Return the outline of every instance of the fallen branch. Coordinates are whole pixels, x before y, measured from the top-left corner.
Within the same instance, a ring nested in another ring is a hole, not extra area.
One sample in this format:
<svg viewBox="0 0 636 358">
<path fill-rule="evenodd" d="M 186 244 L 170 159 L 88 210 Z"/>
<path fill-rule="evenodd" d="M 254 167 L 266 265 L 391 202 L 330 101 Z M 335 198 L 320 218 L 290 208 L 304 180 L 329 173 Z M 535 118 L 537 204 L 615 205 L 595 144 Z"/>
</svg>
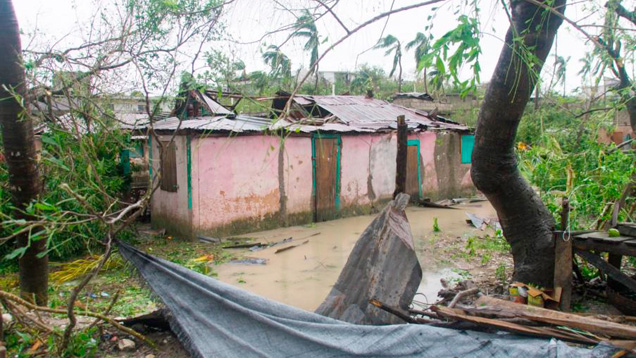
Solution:
<svg viewBox="0 0 636 358">
<path fill-rule="evenodd" d="M 416 319 L 413 318 L 408 315 L 403 313 L 396 309 L 390 307 L 375 299 L 368 300 L 370 304 L 398 317 L 408 323 L 418 323 Z"/>
<path fill-rule="evenodd" d="M 135 331 L 120 324 L 112 318 L 96 312 L 88 311 L 74 312 L 78 315 L 97 318 L 107 322 L 119 330 L 136 338 L 146 343 L 153 348 L 157 346 L 154 342 L 143 335 Z M 39 306 L 31 303 L 13 294 L 0 290 L 0 297 L 9 301 L 14 302 L 29 309 L 44 312 L 59 314 L 67 314 L 67 310 L 59 309 L 55 309 L 43 306 Z"/>
<path fill-rule="evenodd" d="M 479 292 L 479 288 L 472 288 L 462 291 L 458 292 L 449 304 L 448 307 L 451 308 L 455 307 L 455 306 L 461 299 L 478 293 Z"/>
<path fill-rule="evenodd" d="M 115 304 L 119 297 L 119 291 L 117 291 L 114 296 L 106 310 L 105 310 L 103 314 L 104 316 L 108 316 L 110 313 Z M 89 329 L 93 327 L 102 320 L 100 318 L 96 318 L 88 327 Z"/>
<path fill-rule="evenodd" d="M 293 248 L 301 246 L 308 243 L 309 241 L 310 240 L 305 240 L 305 241 L 301 243 L 296 245 L 292 245 L 282 248 L 276 250 L 275 253 L 276 254 L 286 251 Z"/>
</svg>

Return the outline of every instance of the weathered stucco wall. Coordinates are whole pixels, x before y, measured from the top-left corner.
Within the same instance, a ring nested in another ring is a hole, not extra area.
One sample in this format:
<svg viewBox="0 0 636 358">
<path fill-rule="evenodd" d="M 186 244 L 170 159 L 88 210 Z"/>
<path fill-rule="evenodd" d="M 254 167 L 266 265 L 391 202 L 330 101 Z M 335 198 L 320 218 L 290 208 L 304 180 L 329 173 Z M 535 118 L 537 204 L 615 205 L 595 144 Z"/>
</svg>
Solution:
<svg viewBox="0 0 636 358">
<path fill-rule="evenodd" d="M 158 188 L 152 197 L 151 205 L 152 215 L 152 223 L 153 227 L 165 228 L 172 233 L 184 236 L 191 236 L 191 213 L 188 206 L 187 165 L 187 141 L 185 136 L 174 136 L 174 142 L 176 149 L 176 158 L 177 182 L 178 188 L 176 192 L 169 192 Z M 158 178 L 158 173 L 160 173 L 160 146 L 153 137 L 152 146 L 152 162 L 151 160 L 153 179 L 153 184 Z M 165 141 L 169 141 L 171 136 L 161 136 L 160 140 Z"/>
<path fill-rule="evenodd" d="M 284 210 L 286 215 L 290 216 L 302 214 L 308 215 L 311 220 L 312 202 L 312 182 L 313 178 L 311 138 L 305 137 L 287 137 L 284 141 L 283 151 L 279 152 L 282 157 L 282 169 L 285 191 L 284 189 L 285 201 Z"/>
<path fill-rule="evenodd" d="M 470 164 L 465 164 L 461 163 L 461 134 L 452 132 L 436 132 L 434 151 L 434 162 L 430 164 L 435 166 L 435 170 L 430 172 L 436 175 L 436 186 L 425 192 L 425 196 L 435 199 L 457 197 L 471 194 L 476 191 L 472 183 L 470 176 Z"/>
<path fill-rule="evenodd" d="M 153 199 L 153 220 L 178 233 L 189 232 L 181 227 L 186 225 L 191 235 L 203 233 L 225 235 L 294 224 L 310 222 L 313 216 L 313 175 L 311 137 L 286 137 L 282 143 L 279 136 L 253 135 L 249 136 L 209 137 L 192 138 L 191 146 L 192 209 L 188 211 L 186 152 L 186 137 L 177 136 L 177 158 L 179 189 L 175 194 L 159 190 Z M 391 199 L 395 186 L 397 141 L 395 132 L 380 134 L 342 135 L 340 177 L 340 215 L 345 216 L 368 212 Z M 434 199 L 460 196 L 474 190 L 469 175 L 470 164 L 461 164 L 461 135 L 455 133 L 425 132 L 409 134 L 408 140 L 418 140 L 420 144 L 420 166 L 422 182 L 422 196 Z M 156 147 L 152 158 L 158 158 Z M 154 168 L 158 169 L 158 163 L 154 161 Z"/>
<path fill-rule="evenodd" d="M 274 136 L 233 136 L 231 137 L 202 137 L 196 140 L 193 149 L 193 186 L 193 207 L 196 202 L 196 211 L 194 226 L 196 232 L 207 232 L 213 229 L 224 231 L 245 231 L 241 226 L 258 227 L 260 222 L 279 213 L 280 191 L 278 177 L 278 158 L 279 138 Z"/>
</svg>

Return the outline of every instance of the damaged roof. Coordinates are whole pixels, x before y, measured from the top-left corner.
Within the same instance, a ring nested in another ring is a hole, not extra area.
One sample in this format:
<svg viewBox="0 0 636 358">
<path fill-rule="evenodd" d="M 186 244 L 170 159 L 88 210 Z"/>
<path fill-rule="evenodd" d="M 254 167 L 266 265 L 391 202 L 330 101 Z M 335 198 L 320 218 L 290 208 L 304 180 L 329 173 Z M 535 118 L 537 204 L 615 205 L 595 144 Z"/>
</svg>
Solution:
<svg viewBox="0 0 636 358">
<path fill-rule="evenodd" d="M 310 133 L 318 131 L 323 132 L 347 132 L 370 133 L 397 129 L 397 116 L 404 115 L 408 126 L 410 130 L 442 130 L 469 131 L 468 127 L 421 110 L 416 110 L 393 104 L 382 100 L 360 96 L 313 96 L 301 95 L 295 96 L 291 115 L 274 119 L 249 116 L 218 111 L 219 104 L 206 95 L 202 95 L 206 108 L 215 107 L 214 113 L 210 115 L 201 115 L 186 119 L 181 119 L 174 117 L 154 123 L 154 129 L 160 131 L 190 130 L 204 132 L 213 131 L 236 132 L 234 133 L 270 131 L 286 129 L 292 132 Z M 281 114 L 286 102 L 284 99 L 289 97 L 278 97 L 283 100 L 273 101 L 273 110 Z M 146 125 L 136 127 L 142 130 Z"/>
<path fill-rule="evenodd" d="M 397 129 L 397 116 L 404 115 L 409 129 L 419 129 L 424 130 L 437 129 L 463 131 L 469 131 L 468 127 L 441 117 L 432 115 L 425 111 L 412 109 L 387 102 L 379 99 L 360 96 L 306 96 L 300 95 L 294 97 L 294 104 L 303 108 L 308 115 L 300 119 L 296 109 L 292 108 L 294 114 L 274 124 L 277 127 L 286 127 L 303 132 L 322 131 L 351 132 L 373 132 L 383 130 Z M 312 120 L 323 124 L 309 126 L 305 123 Z M 275 111 L 281 112 L 284 108 L 274 108 Z"/>
<path fill-rule="evenodd" d="M 213 131 L 236 132 L 236 133 L 247 132 L 261 132 L 269 129 L 272 120 L 266 118 L 254 117 L 243 115 L 237 115 L 235 116 L 209 116 L 197 117 L 185 120 L 182 120 L 176 117 L 172 117 L 162 121 L 155 122 L 154 129 L 158 131 L 191 130 L 204 132 Z"/>
</svg>

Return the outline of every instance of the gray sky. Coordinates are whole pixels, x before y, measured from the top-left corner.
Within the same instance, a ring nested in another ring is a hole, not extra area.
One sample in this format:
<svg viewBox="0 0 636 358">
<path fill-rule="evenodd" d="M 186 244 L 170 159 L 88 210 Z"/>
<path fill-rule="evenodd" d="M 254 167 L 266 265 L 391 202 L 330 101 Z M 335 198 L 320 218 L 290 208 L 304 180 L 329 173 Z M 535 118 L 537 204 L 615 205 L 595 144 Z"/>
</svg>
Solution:
<svg viewBox="0 0 636 358">
<path fill-rule="evenodd" d="M 452 0 L 439 4 L 434 12 L 431 6 L 407 11 L 379 21 L 363 29 L 334 49 L 320 64 L 320 70 L 342 70 L 353 71 L 365 63 L 382 67 L 388 74 L 393 58 L 384 56 L 383 50 L 367 50 L 377 42 L 384 30 L 384 35 L 392 34 L 405 44 L 413 39 L 418 31 L 423 33 L 428 15 L 434 15 L 432 33 L 437 38 L 455 26 L 457 15 L 453 12 L 458 9 L 462 12 L 470 11 L 463 0 Z M 287 7 L 302 8 L 309 0 L 237 0 L 226 8 L 223 17 L 227 26 L 227 33 L 236 41 L 223 41 L 212 44 L 215 48 L 224 49 L 233 57 L 242 59 L 247 64 L 247 71 L 267 69 L 262 61 L 259 49 L 262 43 L 279 44 L 286 38 L 286 34 L 275 34 L 258 41 L 265 33 L 294 22 L 294 17 L 280 6 L 281 2 Z M 37 41 L 59 42 L 61 46 L 84 33 L 86 20 L 95 13 L 99 0 L 74 1 L 70 0 L 13 0 L 19 22 L 26 35 L 23 41 L 23 47 L 29 46 L 29 34 L 36 27 L 49 38 Z M 508 21 L 500 1 L 492 0 L 479 1 L 482 37 L 481 76 L 482 83 L 489 81 L 501 50 L 503 37 L 508 27 Z M 580 58 L 592 48 L 584 36 L 565 23 L 560 29 L 556 45 L 552 48 L 561 56 L 570 57 L 567 68 L 567 91 L 581 86 L 582 80 L 577 74 L 581 67 Z M 334 10 L 349 28 L 353 28 L 364 21 L 391 8 L 393 0 L 341 0 Z M 602 24 L 601 12 L 589 13 L 592 6 L 602 6 L 603 2 L 596 0 L 576 1 L 566 11 L 566 15 L 574 20 L 583 19 L 587 25 Z M 333 18 L 328 15 L 318 22 L 318 29 L 325 43 L 320 46 L 323 51 L 346 33 Z M 287 43 L 282 49 L 292 60 L 294 70 L 303 65 L 308 67 L 309 55 L 302 52 L 302 41 L 296 40 Z M 415 64 L 412 51 L 403 54 L 404 78 L 414 79 Z M 544 81 L 548 82 L 553 69 L 554 56 L 548 59 L 543 71 Z M 418 2 L 410 0 L 394 0 L 394 9 Z M 585 27 L 592 33 L 599 31 L 593 27 Z M 628 67 L 630 73 L 634 72 L 632 60 Z M 469 72 L 465 70 L 464 78 Z"/>
</svg>

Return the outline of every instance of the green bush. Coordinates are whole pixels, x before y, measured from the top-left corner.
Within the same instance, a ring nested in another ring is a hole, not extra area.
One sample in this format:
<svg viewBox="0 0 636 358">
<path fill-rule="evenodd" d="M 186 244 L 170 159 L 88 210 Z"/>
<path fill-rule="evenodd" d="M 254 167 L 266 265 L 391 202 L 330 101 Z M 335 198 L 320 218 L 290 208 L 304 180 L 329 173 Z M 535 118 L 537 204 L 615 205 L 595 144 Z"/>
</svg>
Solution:
<svg viewBox="0 0 636 358">
<path fill-rule="evenodd" d="M 601 218 L 606 205 L 619 199 L 625 187 L 636 173 L 633 151 L 617 150 L 614 144 L 608 145 L 598 142 L 597 134 L 599 129 L 607 126 L 608 118 L 600 116 L 593 118 L 583 123 L 569 112 L 552 107 L 527 115 L 519 129 L 517 140 L 527 145 L 527 149 L 518 151 L 519 166 L 522 173 L 539 191 L 543 201 L 554 215 L 556 223 L 560 222 L 561 201 L 564 196 L 568 197 L 573 209 L 570 216 L 570 229 L 591 229 L 599 218 L 607 220 L 612 213 L 605 213 L 605 217 Z M 619 220 L 628 220 L 626 212 L 620 211 Z M 538 117 L 542 117 L 542 124 L 537 125 Z M 629 197 L 628 204 L 632 203 L 634 199 Z"/>
<path fill-rule="evenodd" d="M 129 187 L 130 178 L 124 174 L 119 159 L 120 152 L 126 147 L 126 134 L 120 131 L 109 130 L 106 125 L 95 125 L 93 132 L 78 135 L 50 125 L 49 131 L 41 136 L 42 150 L 39 164 L 43 180 L 43 192 L 39 200 L 32 203 L 27 207 L 26 212 L 44 223 L 30 231 L 31 240 L 47 240 L 47 245 L 51 259 L 56 260 L 66 259 L 100 247 L 97 242 L 105 238 L 108 226 L 100 220 L 91 219 L 90 215 L 106 212 L 112 213 L 123 206 L 121 199 Z M 8 174 L 6 164 L 0 164 L 0 209 L 4 224 L 0 230 L 1 237 L 7 237 L 29 224 L 21 220 L 15 220 L 12 216 L 12 208 L 8 186 Z M 0 254 L 10 262 L 3 261 L 3 265 L 9 265 L 20 252 L 14 250 L 14 240 L 9 240 L 0 246 Z"/>
</svg>

